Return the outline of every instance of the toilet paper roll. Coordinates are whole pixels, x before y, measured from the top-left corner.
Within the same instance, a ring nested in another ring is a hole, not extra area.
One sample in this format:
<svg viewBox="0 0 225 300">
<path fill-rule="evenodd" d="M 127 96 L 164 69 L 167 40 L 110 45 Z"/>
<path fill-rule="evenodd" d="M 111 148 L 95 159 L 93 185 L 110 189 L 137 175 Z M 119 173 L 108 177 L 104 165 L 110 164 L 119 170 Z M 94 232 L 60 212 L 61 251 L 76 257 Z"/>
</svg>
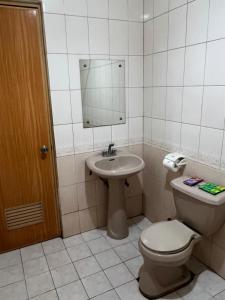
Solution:
<svg viewBox="0 0 225 300">
<path fill-rule="evenodd" d="M 177 172 L 179 169 L 180 168 L 174 165 L 176 164 L 172 161 L 165 158 L 163 161 L 163 166 L 169 170 L 173 172 Z"/>
</svg>

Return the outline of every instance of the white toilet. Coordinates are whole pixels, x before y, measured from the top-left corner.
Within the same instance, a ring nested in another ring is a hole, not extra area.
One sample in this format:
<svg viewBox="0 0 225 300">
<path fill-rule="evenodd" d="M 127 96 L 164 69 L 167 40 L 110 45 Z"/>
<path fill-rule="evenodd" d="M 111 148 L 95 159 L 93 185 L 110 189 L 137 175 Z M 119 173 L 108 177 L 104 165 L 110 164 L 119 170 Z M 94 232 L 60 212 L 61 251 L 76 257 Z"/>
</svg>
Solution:
<svg viewBox="0 0 225 300">
<path fill-rule="evenodd" d="M 201 235 L 210 236 L 221 228 L 225 220 L 225 193 L 220 193 L 216 197 L 201 190 L 197 187 L 190 187 L 182 183 L 188 177 L 180 177 L 170 182 L 173 188 L 178 220 L 159 222 L 152 225 L 142 232 L 139 242 L 139 248 L 144 259 L 144 263 L 140 270 L 140 274 L 139 288 L 143 295 L 150 299 L 156 299 L 177 289 L 191 281 L 192 275 L 185 265 L 191 256 L 194 245 L 201 239 Z"/>
</svg>

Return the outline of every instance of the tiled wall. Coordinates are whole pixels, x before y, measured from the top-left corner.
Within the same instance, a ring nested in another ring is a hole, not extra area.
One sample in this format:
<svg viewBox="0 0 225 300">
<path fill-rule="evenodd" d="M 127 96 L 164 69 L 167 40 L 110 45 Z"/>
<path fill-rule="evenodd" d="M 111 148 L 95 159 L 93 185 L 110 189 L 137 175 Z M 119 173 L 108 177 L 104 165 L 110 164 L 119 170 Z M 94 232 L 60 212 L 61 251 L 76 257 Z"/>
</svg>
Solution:
<svg viewBox="0 0 225 300">
<path fill-rule="evenodd" d="M 181 172 L 177 173 L 168 172 L 162 165 L 162 160 L 168 152 L 155 146 L 149 145 L 144 145 L 144 158 L 146 165 L 143 176 L 144 180 L 144 207 L 145 215 L 151 220 L 155 222 L 168 219 L 169 218 L 174 218 L 176 214 L 176 210 L 174 204 L 173 192 L 170 183 L 171 180 L 182 175 L 191 176 L 197 176 L 205 178 L 207 180 L 220 184 L 224 184 L 225 180 L 225 173 L 219 169 L 210 167 L 202 163 L 191 160 L 189 160 L 187 165 Z M 195 246 L 194 253 L 195 256 L 209 266 L 216 272 L 224 278 L 225 278 L 225 224 L 216 234 L 209 238 L 204 238 Z"/>
<path fill-rule="evenodd" d="M 225 123 L 225 0 L 197 0 L 193 1 L 181 0 L 145 0 L 144 16 L 145 20 L 144 27 L 144 121 L 144 129 L 145 143 L 154 145 L 170 151 L 180 151 L 192 158 L 216 167 L 225 169 L 225 141 L 224 137 Z"/>
<path fill-rule="evenodd" d="M 102 149 L 112 141 L 118 146 L 128 146 L 129 150 L 133 144 L 142 144 L 143 140 L 143 0 L 43 0 L 44 16 L 46 36 L 53 116 L 58 165 L 63 232 L 65 236 L 92 229 L 105 223 L 105 205 L 103 199 L 105 194 L 104 187 L 95 177 L 89 177 L 84 161 L 88 154 L 82 154 Z M 79 59 L 88 58 L 124 59 L 126 64 L 126 72 L 125 77 L 127 122 L 123 125 L 110 126 L 84 129 L 82 122 L 82 110 L 80 84 Z M 128 201 L 128 211 L 129 215 L 139 214 L 142 209 L 141 190 L 137 193 L 136 188 L 132 185 L 128 194 L 131 201 Z M 140 179 L 130 179 L 136 181 L 139 185 Z M 136 147 L 140 153 L 141 146 Z M 137 201 L 133 201 L 135 196 Z"/>
</svg>

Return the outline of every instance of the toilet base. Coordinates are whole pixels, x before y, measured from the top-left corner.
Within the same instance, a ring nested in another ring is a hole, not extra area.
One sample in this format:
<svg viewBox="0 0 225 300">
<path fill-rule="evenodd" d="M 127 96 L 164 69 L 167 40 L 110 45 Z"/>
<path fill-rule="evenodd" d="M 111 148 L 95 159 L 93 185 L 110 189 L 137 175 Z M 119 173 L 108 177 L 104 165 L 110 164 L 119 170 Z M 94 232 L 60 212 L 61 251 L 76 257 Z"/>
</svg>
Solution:
<svg viewBox="0 0 225 300">
<path fill-rule="evenodd" d="M 149 265 L 146 270 L 145 264 L 141 267 L 140 272 L 139 287 L 140 291 L 143 295 L 145 297 L 149 299 L 155 299 L 160 298 L 175 291 L 191 282 L 193 278 L 193 274 L 189 271 L 185 265 L 176 267 L 174 267 L 152 266 L 149 269 Z"/>
</svg>

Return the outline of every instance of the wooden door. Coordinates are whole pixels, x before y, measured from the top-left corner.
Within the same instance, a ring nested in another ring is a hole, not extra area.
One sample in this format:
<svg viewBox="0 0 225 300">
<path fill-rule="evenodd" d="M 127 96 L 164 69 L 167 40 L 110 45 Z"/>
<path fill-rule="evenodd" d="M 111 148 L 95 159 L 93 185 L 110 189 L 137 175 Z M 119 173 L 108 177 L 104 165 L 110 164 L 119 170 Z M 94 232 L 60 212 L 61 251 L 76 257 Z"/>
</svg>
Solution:
<svg viewBox="0 0 225 300">
<path fill-rule="evenodd" d="M 37 5 L 22 3 L 0 1 L 0 252 L 17 248 L 52 238 L 60 234 L 56 185 L 54 148 L 52 134 L 51 115 L 49 101 L 48 84 L 43 37 L 41 8 Z"/>
</svg>

